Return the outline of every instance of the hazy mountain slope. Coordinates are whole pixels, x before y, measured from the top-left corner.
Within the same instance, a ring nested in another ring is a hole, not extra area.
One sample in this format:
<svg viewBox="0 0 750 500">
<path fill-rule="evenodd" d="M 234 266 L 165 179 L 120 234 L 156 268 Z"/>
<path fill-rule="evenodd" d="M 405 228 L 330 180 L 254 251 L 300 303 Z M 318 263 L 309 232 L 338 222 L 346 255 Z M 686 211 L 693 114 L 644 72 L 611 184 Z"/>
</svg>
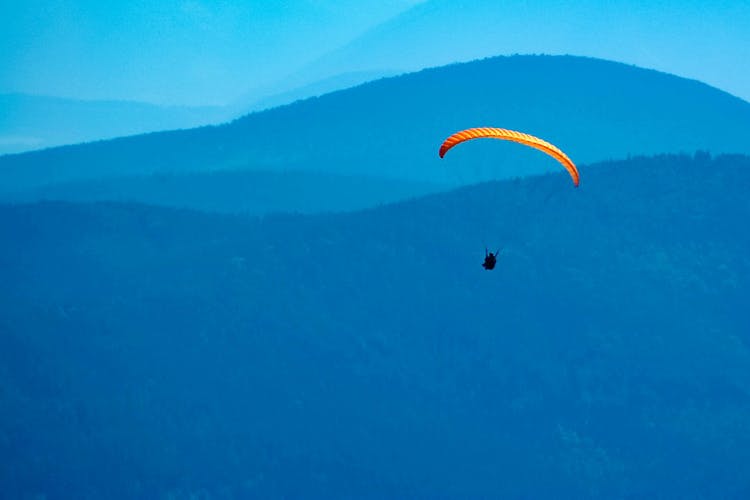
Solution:
<svg viewBox="0 0 750 500">
<path fill-rule="evenodd" d="M 219 107 L 162 107 L 143 103 L 119 101 L 83 101 L 51 97 L 16 94 L 1 94 L 0 99 L 0 154 L 15 153 L 30 150 L 117 137 L 178 128 L 190 128 L 231 119 L 227 111 Z"/>
<path fill-rule="evenodd" d="M 744 498 L 750 490 L 750 323 L 744 309 L 750 288 L 749 234 L 744 230 L 749 214 L 750 157 L 642 157 L 584 170 L 586 183 L 573 190 L 563 174 L 503 183 L 490 183 L 366 212 L 336 216 L 242 219 L 127 205 L 43 204 L 0 208 L 0 343 L 0 457 L 0 487 L 8 496 L 145 497 L 367 497 Z M 506 247 L 497 269 L 490 274 L 479 267 L 485 242 Z"/>
<path fill-rule="evenodd" d="M 500 2 L 493 0 L 428 0 L 372 29 L 361 37 L 319 59 L 299 72 L 298 77 L 319 78 L 347 71 L 364 71 L 390 67 L 407 71 L 502 54 L 570 54 L 614 60 L 698 79 L 750 101 L 750 73 L 741 66 L 750 56 L 747 34 L 750 27 L 750 4 L 743 0 L 712 1 L 696 0 L 689 2 L 670 0 L 638 5 L 626 0 L 613 0 L 605 3 L 592 0 L 530 2 L 515 0 Z"/>
<path fill-rule="evenodd" d="M 561 145 L 578 164 L 636 154 L 705 150 L 713 152 L 749 152 L 750 104 L 700 83 L 620 64 L 584 58 L 519 56 L 493 59 L 439 68 L 379 81 L 248 116 L 226 125 L 133 137 L 0 158 L 0 186 L 3 191 L 16 191 L 59 182 L 161 172 L 210 171 L 224 169 L 271 169 L 298 167 L 316 171 L 410 179 L 422 182 L 466 182 L 484 178 L 513 176 L 554 169 L 558 166 L 542 153 L 496 140 L 455 149 L 441 162 L 436 153 L 443 138 L 462 127 L 492 125 L 529 131 Z"/>
<path fill-rule="evenodd" d="M 105 201 L 138 202 L 155 205 L 229 213 L 262 214 L 277 212 L 313 213 L 362 209 L 446 189 L 444 185 L 423 183 L 378 177 L 341 175 L 291 170 L 271 172 L 257 171 L 224 171 L 209 173 L 158 174 L 56 184 L 8 196 L 7 200 L 18 202 L 41 200 L 62 200 L 80 202 Z"/>
</svg>

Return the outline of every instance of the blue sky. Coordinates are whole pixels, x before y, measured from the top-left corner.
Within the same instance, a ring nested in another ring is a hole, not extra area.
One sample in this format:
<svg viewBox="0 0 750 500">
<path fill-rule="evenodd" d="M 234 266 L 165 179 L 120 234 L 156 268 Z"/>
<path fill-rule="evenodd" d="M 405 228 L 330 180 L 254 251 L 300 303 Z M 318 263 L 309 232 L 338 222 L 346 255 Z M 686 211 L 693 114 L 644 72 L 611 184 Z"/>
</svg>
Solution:
<svg viewBox="0 0 750 500">
<path fill-rule="evenodd" d="M 363 31 L 416 3 L 412 0 L 366 0 L 346 1 L 324 0 L 215 0 L 131 0 L 127 1 L 47 0 L 24 0 L 0 3 L 0 92 L 19 92 L 89 99 L 129 99 L 168 104 L 222 104 L 257 86 L 267 85 L 297 67 L 346 42 Z"/>
<path fill-rule="evenodd" d="M 565 54 L 595 57 L 622 62 L 700 80 L 750 101 L 750 11 L 750 0 L 653 0 L 645 1 L 623 0 L 429 0 L 379 27 L 346 47 L 323 58 L 307 70 L 309 74 L 341 71 L 344 67 L 362 70 L 391 65 L 397 60 L 402 68 L 414 69 L 497 55 L 524 54 Z"/>
<path fill-rule="evenodd" d="M 286 0 L 136 0 L 116 2 L 77 0 L 29 0 L 3 3 L 0 8 L 0 93 L 16 92 L 88 99 L 129 99 L 164 104 L 227 104 L 257 90 L 282 86 L 286 78 L 406 10 L 421 3 L 406 25 L 435 39 L 435 54 L 420 55 L 425 66 L 482 56 L 534 52 L 591 55 L 649 67 L 704 81 L 750 100 L 750 0 L 578 0 L 539 0 L 535 2 L 488 0 Z M 461 15 L 485 17 L 484 32 L 470 31 L 481 51 L 457 45 L 453 55 L 438 43 L 460 28 L 446 20 L 434 24 L 429 32 L 429 15 L 447 5 Z M 406 62 L 410 49 L 404 44 L 381 50 L 387 60 L 376 69 L 389 70 L 420 65 L 419 60 Z M 334 71 L 357 70 L 361 55 L 343 62 Z M 536 18 L 524 20 L 521 10 Z M 387 47 L 387 29 L 381 42 Z M 543 28 L 548 21 L 555 29 Z"/>
</svg>

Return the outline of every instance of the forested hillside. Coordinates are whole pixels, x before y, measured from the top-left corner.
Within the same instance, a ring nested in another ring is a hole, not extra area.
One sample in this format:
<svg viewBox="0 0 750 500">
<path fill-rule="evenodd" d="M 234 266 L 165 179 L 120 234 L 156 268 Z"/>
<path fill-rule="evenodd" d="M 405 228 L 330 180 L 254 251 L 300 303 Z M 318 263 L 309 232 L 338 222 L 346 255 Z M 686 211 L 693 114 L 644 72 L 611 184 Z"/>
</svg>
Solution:
<svg viewBox="0 0 750 500">
<path fill-rule="evenodd" d="M 750 494 L 750 319 L 746 312 L 749 282 L 750 157 L 698 155 L 637 158 L 582 168 L 581 188 L 573 188 L 564 173 L 504 182 L 491 182 L 365 211 L 338 215 L 242 218 L 127 204 L 43 203 L 0 207 L 0 436 L 0 490 L 9 497 L 131 498 L 147 495 L 223 498 L 272 497 L 369 497 L 742 498 Z M 504 249 L 493 273 L 480 268 L 485 245 Z"/>
</svg>

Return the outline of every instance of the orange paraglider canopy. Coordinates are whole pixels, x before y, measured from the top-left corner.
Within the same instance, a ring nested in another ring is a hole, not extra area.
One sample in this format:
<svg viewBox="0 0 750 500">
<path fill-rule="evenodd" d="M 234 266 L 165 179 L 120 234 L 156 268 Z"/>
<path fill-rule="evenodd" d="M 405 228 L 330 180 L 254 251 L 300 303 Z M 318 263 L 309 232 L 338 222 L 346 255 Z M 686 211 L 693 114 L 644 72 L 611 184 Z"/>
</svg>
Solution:
<svg viewBox="0 0 750 500">
<path fill-rule="evenodd" d="M 532 147 L 541 151 L 553 157 L 564 166 L 569 173 L 576 187 L 579 185 L 579 173 L 577 168 L 570 158 L 558 148 L 552 144 L 537 137 L 524 133 L 506 129 L 489 127 L 487 128 L 472 128 L 460 131 L 447 138 L 440 147 L 439 154 L 441 158 L 453 147 L 463 142 L 474 139 L 481 138 L 492 138 L 512 141 Z"/>
</svg>

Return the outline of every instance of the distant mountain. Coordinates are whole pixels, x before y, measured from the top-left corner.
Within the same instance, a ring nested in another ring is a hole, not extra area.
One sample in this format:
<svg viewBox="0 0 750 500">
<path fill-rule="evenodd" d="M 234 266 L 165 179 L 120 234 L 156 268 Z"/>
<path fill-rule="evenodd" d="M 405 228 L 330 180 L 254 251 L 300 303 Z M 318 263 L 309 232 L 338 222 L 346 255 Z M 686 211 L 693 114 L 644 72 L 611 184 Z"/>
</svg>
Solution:
<svg viewBox="0 0 750 500">
<path fill-rule="evenodd" d="M 225 109 L 218 107 L 163 107 L 137 102 L 115 101 L 84 101 L 42 96 L 34 96 L 22 94 L 0 94 L 0 154 L 17 153 L 25 151 L 69 144 L 109 139 L 117 137 L 178 128 L 188 128 L 225 121 L 231 118 Z"/>
<path fill-rule="evenodd" d="M 9 498 L 49 497 L 102 498 L 462 497 L 543 498 L 746 498 L 750 488 L 750 316 L 745 312 L 750 291 L 749 158 L 700 155 L 641 158 L 584 168 L 581 188 L 564 190 L 565 174 L 481 185 L 358 213 L 322 216 L 228 217 L 134 205 L 50 203 L 0 207 L 0 455 L 0 487 Z M 480 267 L 485 245 L 503 246 L 499 267 L 489 274 Z"/>
<path fill-rule="evenodd" d="M 296 101 L 361 84 L 371 80 L 393 75 L 396 71 L 379 71 L 353 72 L 327 78 L 283 92 L 272 92 L 269 88 L 265 90 L 266 96 L 258 99 L 249 97 L 236 103 L 224 106 L 185 107 L 175 106 L 159 106 L 145 103 L 122 101 L 89 101 L 20 94 L 0 94 L 0 155 L 24 152 L 53 147 L 175 129 L 182 129 L 225 122 L 253 111 L 258 111 L 292 103 Z"/>
<path fill-rule="evenodd" d="M 497 55 L 525 54 L 580 55 L 619 61 L 701 80 L 750 101 L 750 72 L 741 64 L 750 58 L 750 46 L 747 35 L 750 24 L 750 4 L 745 0 L 728 0 L 721 2 L 706 0 L 683 1 L 669 0 L 635 6 L 628 0 L 612 0 L 605 3 L 593 0 L 530 2 L 523 0 L 427 0 L 371 29 L 348 44 L 318 59 L 298 72 L 297 78 L 318 79 L 344 72 L 373 70 L 387 67 L 407 71 Z"/>
<path fill-rule="evenodd" d="M 443 138 L 461 128 L 476 126 L 498 126 L 526 131 L 558 144 L 579 164 L 632 155 L 703 150 L 715 153 L 750 153 L 750 103 L 695 81 L 612 62 L 576 57 L 519 56 L 496 58 L 438 68 L 378 81 L 250 115 L 225 125 L 147 135 L 10 156 L 0 157 L 0 194 L 5 197 L 57 183 L 169 173 L 210 172 L 225 170 L 304 170 L 354 176 L 383 177 L 427 183 L 458 184 L 480 180 L 520 176 L 558 169 L 557 163 L 537 151 L 500 141 L 485 141 L 459 147 L 441 161 L 436 153 Z"/>
</svg>

